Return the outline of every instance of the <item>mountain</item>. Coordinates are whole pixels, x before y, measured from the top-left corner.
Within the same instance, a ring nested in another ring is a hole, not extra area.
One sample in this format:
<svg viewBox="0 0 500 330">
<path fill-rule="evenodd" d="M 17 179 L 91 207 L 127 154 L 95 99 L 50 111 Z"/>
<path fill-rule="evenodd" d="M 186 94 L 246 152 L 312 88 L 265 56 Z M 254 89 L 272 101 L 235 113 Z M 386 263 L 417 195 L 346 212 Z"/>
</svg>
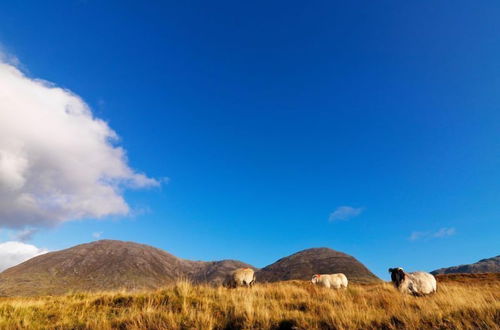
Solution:
<svg viewBox="0 0 500 330">
<path fill-rule="evenodd" d="M 185 278 L 197 283 L 220 284 L 231 271 L 238 268 L 256 268 L 243 262 L 232 260 L 214 261 L 210 262 L 181 259 L 160 249 L 138 243 L 109 240 L 102 240 L 52 252 L 35 257 L 0 273 L 0 296 L 61 294 L 73 291 L 91 291 L 156 289 L 181 278 Z M 293 279 L 310 280 L 314 273 L 344 273 L 350 281 L 364 283 L 378 281 L 377 277 L 352 256 L 326 248 L 315 248 L 298 252 L 260 270 L 256 274 L 258 282 L 270 282 Z"/>
<path fill-rule="evenodd" d="M 379 281 L 380 280 L 361 263 L 356 259 L 350 255 L 327 248 L 313 248 L 304 250 L 278 260 L 274 263 L 259 270 L 256 275 L 259 282 L 271 282 L 296 279 L 301 280 L 310 280 L 313 274 L 340 273 L 344 273 L 350 282 L 367 283 Z"/>
<path fill-rule="evenodd" d="M 431 272 L 433 274 L 441 274 L 464 273 L 500 273 L 500 255 L 497 256 L 487 259 L 483 259 L 475 263 L 456 266 L 438 269 Z"/>
<path fill-rule="evenodd" d="M 94 242 L 80 245 L 67 249 L 38 256 L 6 270 L 0 274 L 0 295 L 23 295 L 58 294 L 70 291 L 88 291 L 126 289 L 154 289 L 180 278 L 187 278 L 195 282 L 221 283 L 228 272 L 241 267 L 253 267 L 240 261 L 228 260 L 211 262 L 193 261 L 178 258 L 162 250 L 146 245 L 136 243 L 110 240 L 101 240 Z"/>
</svg>

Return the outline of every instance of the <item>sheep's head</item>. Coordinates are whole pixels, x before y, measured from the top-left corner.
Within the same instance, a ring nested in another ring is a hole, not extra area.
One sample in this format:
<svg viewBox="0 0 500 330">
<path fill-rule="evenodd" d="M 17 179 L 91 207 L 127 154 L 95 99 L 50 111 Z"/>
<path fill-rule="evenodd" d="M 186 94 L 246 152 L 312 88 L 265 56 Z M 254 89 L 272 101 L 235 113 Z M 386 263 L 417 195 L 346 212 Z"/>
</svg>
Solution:
<svg viewBox="0 0 500 330">
<path fill-rule="evenodd" d="M 396 268 L 391 268 L 389 269 L 389 273 L 391 273 L 391 279 L 395 286 L 398 287 L 403 282 L 405 278 L 405 274 L 404 270 L 400 267 Z"/>
<path fill-rule="evenodd" d="M 318 281 L 320 277 L 320 275 L 318 274 L 314 274 L 316 275 L 313 275 L 311 282 L 314 284 L 316 284 Z"/>
</svg>

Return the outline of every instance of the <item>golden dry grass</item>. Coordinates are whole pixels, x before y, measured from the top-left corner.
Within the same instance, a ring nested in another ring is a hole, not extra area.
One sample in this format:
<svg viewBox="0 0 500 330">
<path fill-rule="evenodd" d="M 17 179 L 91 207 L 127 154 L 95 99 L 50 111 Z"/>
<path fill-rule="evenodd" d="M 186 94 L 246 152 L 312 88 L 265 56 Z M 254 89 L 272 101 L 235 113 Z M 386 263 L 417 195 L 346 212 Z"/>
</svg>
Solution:
<svg viewBox="0 0 500 330">
<path fill-rule="evenodd" d="M 250 289 L 242 288 L 235 289 L 217 288 L 201 285 L 194 285 L 182 281 L 158 291 L 130 293 L 124 292 L 76 293 L 62 296 L 46 297 L 0 298 L 0 329 L 18 329 L 22 328 L 39 329 L 255 329 L 398 329 L 450 328 L 455 329 L 471 328 L 500 329 L 500 282 L 440 283 L 438 293 L 428 297 L 413 297 L 400 294 L 390 284 L 384 283 L 364 286 L 353 285 L 345 291 L 337 291 L 316 287 L 308 283 L 295 281 L 270 284 L 259 284 Z"/>
</svg>

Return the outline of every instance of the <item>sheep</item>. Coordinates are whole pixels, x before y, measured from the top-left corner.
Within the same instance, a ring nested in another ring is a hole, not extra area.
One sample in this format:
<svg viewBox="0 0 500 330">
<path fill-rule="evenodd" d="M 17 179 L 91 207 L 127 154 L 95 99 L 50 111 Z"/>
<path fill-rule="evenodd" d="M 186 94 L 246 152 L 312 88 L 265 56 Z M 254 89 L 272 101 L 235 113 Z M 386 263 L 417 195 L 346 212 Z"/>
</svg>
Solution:
<svg viewBox="0 0 500 330">
<path fill-rule="evenodd" d="M 335 274 L 317 274 L 313 275 L 311 282 L 317 285 L 321 285 L 327 288 L 332 288 L 337 289 L 342 288 L 346 289 L 348 285 L 348 281 L 346 276 L 342 273 L 337 273 Z"/>
<path fill-rule="evenodd" d="M 437 291 L 437 285 L 435 277 L 431 274 L 426 272 L 417 272 L 407 273 L 400 267 L 396 268 L 390 268 L 388 273 L 391 273 L 391 279 L 395 287 L 401 292 L 411 294 L 416 296 L 420 296 L 429 294 L 433 293 Z"/>
<path fill-rule="evenodd" d="M 254 270 L 250 268 L 239 268 L 229 273 L 224 284 L 228 287 L 235 288 L 241 286 L 252 287 L 256 280 L 256 278 Z"/>
</svg>

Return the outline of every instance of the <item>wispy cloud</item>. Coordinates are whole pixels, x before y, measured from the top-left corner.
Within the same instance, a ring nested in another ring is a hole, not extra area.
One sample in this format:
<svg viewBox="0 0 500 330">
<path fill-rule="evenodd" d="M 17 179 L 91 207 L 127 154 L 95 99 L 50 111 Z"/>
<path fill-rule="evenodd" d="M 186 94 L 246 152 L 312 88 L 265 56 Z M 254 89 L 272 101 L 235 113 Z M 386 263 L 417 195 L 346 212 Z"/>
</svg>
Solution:
<svg viewBox="0 0 500 330">
<path fill-rule="evenodd" d="M 426 240 L 434 238 L 442 238 L 455 235 L 457 230 L 453 227 L 444 227 L 436 231 L 415 231 L 411 233 L 408 239 L 411 241 L 421 240 L 422 239 Z"/>
<path fill-rule="evenodd" d="M 14 66 L 19 67 L 21 64 L 18 58 L 10 53 L 10 52 L 6 50 L 6 47 L 2 44 L 0 42 L 0 62 L 8 63 L 9 64 Z"/>
<path fill-rule="evenodd" d="M 14 240 L 24 242 L 28 241 L 32 239 L 34 234 L 38 232 L 38 229 L 32 228 L 28 228 L 18 231 L 13 235 L 12 236 Z"/>
<path fill-rule="evenodd" d="M 456 232 L 455 228 L 441 228 L 441 229 L 436 232 L 435 232 L 433 236 L 437 238 L 443 237 L 450 236 L 454 235 Z"/>
<path fill-rule="evenodd" d="M 348 220 L 355 217 L 360 215 L 364 210 L 364 208 L 356 208 L 349 206 L 341 206 L 331 213 L 329 217 L 329 221 L 333 221 Z"/>
<path fill-rule="evenodd" d="M 414 241 L 419 239 L 422 238 L 428 234 L 429 233 L 417 231 L 413 231 L 410 235 L 409 240 Z"/>
<path fill-rule="evenodd" d="M 100 232 L 96 232 L 92 233 L 92 237 L 98 239 L 99 237 L 100 239 L 103 233 L 102 231 Z"/>
</svg>

